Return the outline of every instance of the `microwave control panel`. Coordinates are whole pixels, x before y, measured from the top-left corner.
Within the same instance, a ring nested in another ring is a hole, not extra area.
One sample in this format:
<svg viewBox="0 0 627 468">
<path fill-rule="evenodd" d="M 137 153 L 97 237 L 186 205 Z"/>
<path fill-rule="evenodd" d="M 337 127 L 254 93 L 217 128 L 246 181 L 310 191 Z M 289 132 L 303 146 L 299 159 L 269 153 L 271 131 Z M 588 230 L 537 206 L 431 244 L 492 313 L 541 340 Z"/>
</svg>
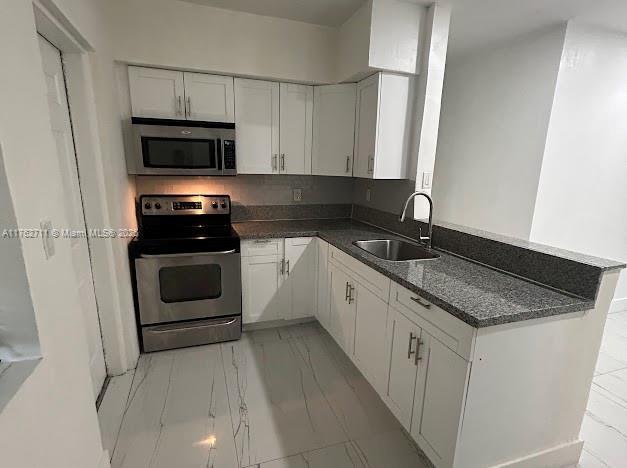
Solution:
<svg viewBox="0 0 627 468">
<path fill-rule="evenodd" d="M 224 170 L 232 170 L 236 169 L 235 140 L 224 140 Z"/>
</svg>

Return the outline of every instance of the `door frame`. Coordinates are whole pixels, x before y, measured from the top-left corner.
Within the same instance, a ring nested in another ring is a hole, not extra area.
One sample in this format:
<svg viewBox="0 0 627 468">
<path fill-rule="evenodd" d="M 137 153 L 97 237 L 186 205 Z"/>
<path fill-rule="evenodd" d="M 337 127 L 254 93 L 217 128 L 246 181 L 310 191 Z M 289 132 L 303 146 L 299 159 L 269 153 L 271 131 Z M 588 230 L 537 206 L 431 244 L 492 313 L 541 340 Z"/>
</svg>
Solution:
<svg viewBox="0 0 627 468">
<path fill-rule="evenodd" d="M 71 114 L 77 165 L 82 180 L 81 189 L 86 227 L 106 228 L 115 226 L 108 206 L 104 166 L 103 143 L 98 126 L 94 81 L 89 54 L 96 51 L 93 46 L 55 5 L 51 0 L 34 0 L 33 5 L 36 31 L 61 51 L 67 86 L 67 95 Z M 125 309 L 118 286 L 119 273 L 116 264 L 116 246 L 114 241 L 91 242 L 88 238 L 92 267 L 92 274 L 98 310 L 107 375 L 119 375 L 135 367 L 139 353 L 136 330 L 125 330 L 126 315 L 134 313 Z"/>
</svg>

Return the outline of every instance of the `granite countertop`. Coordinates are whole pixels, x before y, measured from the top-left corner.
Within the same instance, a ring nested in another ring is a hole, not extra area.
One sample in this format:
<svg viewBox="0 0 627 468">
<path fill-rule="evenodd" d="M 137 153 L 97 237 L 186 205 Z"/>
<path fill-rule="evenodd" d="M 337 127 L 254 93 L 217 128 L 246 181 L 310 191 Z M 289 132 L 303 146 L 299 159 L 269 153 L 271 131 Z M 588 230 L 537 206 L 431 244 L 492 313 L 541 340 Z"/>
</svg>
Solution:
<svg viewBox="0 0 627 468">
<path fill-rule="evenodd" d="M 378 228 L 352 220 L 342 219 L 318 220 L 252 221 L 232 224 L 242 240 L 250 239 L 317 236 L 448 312 L 471 326 L 477 328 L 588 310 L 594 307 L 594 301 L 545 287 L 445 252 L 439 252 L 441 258 L 425 261 L 392 262 L 380 259 L 353 245 L 356 240 L 404 238 Z"/>
</svg>

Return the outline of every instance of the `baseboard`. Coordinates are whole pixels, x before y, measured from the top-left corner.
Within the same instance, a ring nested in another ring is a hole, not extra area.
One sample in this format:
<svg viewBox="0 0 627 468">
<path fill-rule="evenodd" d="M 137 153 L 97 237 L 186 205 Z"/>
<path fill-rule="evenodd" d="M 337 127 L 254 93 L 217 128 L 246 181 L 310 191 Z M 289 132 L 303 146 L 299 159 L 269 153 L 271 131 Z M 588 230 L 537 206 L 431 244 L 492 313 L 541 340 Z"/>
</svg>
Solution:
<svg viewBox="0 0 627 468">
<path fill-rule="evenodd" d="M 627 298 L 620 298 L 618 299 L 614 299 L 611 304 L 610 306 L 609 313 L 614 313 L 618 312 L 627 311 Z"/>
<path fill-rule="evenodd" d="M 514 460 L 510 461 L 506 463 L 493 466 L 493 468 L 554 468 L 576 466 L 579 462 L 580 457 L 584 441 L 578 440 L 564 444 Z"/>
<path fill-rule="evenodd" d="M 303 318 L 290 320 L 281 319 L 277 320 L 266 321 L 250 323 L 244 323 L 242 327 L 243 331 L 251 331 L 264 329 L 271 328 L 275 328 L 311 322 L 316 320 L 316 318 L 312 316 Z"/>
<path fill-rule="evenodd" d="M 103 450 L 100 461 L 98 465 L 98 468 L 110 468 L 110 458 L 108 450 L 104 449 Z"/>
</svg>

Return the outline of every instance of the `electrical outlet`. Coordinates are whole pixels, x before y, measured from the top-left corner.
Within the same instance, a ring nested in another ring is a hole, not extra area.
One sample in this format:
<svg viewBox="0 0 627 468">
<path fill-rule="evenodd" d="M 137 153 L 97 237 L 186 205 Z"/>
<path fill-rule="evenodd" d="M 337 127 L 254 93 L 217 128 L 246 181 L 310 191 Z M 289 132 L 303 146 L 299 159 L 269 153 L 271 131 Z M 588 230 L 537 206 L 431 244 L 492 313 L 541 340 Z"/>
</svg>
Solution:
<svg viewBox="0 0 627 468">
<path fill-rule="evenodd" d="M 366 191 L 366 201 L 370 202 L 371 200 L 371 190 L 369 187 Z"/>
<path fill-rule="evenodd" d="M 302 189 L 298 188 L 299 189 L 293 189 L 293 201 L 302 201 Z"/>
</svg>

